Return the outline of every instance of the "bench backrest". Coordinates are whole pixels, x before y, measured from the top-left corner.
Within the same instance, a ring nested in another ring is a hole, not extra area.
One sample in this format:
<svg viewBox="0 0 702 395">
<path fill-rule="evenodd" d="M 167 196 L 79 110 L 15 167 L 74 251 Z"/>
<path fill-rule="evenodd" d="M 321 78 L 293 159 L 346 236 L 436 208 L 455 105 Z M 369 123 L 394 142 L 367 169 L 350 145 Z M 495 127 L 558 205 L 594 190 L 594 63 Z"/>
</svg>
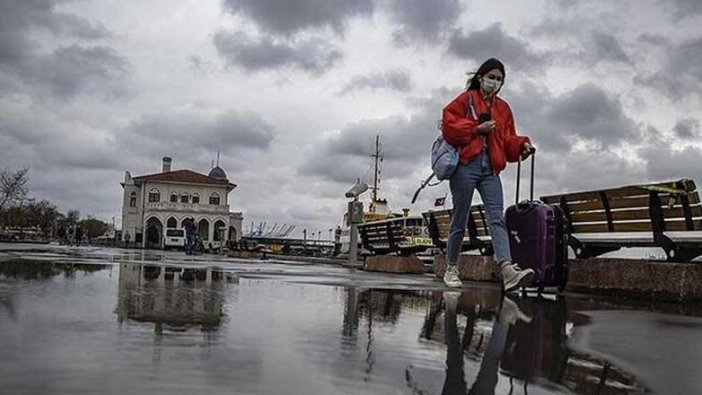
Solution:
<svg viewBox="0 0 702 395">
<path fill-rule="evenodd" d="M 359 229 L 362 243 L 368 250 L 373 250 L 375 246 L 388 244 L 388 251 L 396 251 L 398 247 L 395 245 L 404 238 L 402 223 L 398 221 L 385 220 L 371 223 L 366 223 L 359 225 Z"/>
<path fill-rule="evenodd" d="M 443 210 L 426 212 L 422 214 L 428 226 L 430 237 L 445 241 L 448 237 L 452 215 L 452 209 L 445 209 Z M 487 218 L 483 204 L 472 206 L 466 231 L 466 236 L 473 238 L 480 236 L 489 236 L 490 234 L 487 224 Z"/>
<path fill-rule="evenodd" d="M 568 221 L 568 225 L 570 233 L 618 232 L 640 232 L 685 231 L 702 230 L 702 207 L 694 181 L 687 179 L 682 180 L 660 183 L 636 185 L 610 189 L 545 196 L 540 198 L 544 203 L 560 205 Z"/>
</svg>

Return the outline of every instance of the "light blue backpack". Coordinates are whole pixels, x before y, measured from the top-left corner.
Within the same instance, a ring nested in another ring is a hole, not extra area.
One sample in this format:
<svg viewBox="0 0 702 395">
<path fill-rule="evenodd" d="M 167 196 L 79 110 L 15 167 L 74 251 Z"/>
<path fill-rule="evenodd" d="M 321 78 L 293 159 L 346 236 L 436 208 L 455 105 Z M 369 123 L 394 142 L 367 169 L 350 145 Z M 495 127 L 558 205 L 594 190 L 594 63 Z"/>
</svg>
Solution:
<svg viewBox="0 0 702 395">
<path fill-rule="evenodd" d="M 411 205 L 415 203 L 421 190 L 428 186 L 433 186 L 437 185 L 443 181 L 451 178 L 457 169 L 459 162 L 459 150 L 454 147 L 444 140 L 443 136 L 439 135 L 433 143 L 431 151 L 431 163 L 432 173 L 422 183 L 415 193 L 411 202 Z M 429 183 L 435 177 L 440 181 L 433 184 Z"/>
<path fill-rule="evenodd" d="M 434 176 L 441 181 L 450 179 L 458 166 L 459 160 L 459 150 L 454 147 L 445 141 L 442 135 L 439 135 L 432 145 L 431 154 L 431 167 L 433 172 L 427 182 Z"/>
<path fill-rule="evenodd" d="M 431 162 L 432 174 L 422 182 L 420 187 L 415 193 L 411 202 L 414 204 L 421 190 L 427 186 L 434 186 L 445 180 L 451 179 L 458 166 L 460 153 L 458 149 L 454 147 L 444 140 L 443 136 L 440 134 L 436 139 L 432 145 L 431 152 Z M 467 113 L 474 114 L 474 112 L 472 100 L 469 100 Z M 436 183 L 430 184 L 431 179 L 435 177 L 440 181 Z"/>
</svg>

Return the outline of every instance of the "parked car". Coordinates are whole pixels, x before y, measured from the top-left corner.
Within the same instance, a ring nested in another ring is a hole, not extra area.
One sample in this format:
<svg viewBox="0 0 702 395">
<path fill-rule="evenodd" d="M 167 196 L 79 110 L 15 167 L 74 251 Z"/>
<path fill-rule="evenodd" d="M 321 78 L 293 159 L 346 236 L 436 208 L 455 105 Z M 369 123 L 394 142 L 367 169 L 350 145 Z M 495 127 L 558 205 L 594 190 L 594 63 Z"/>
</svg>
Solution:
<svg viewBox="0 0 702 395">
<path fill-rule="evenodd" d="M 175 248 L 179 249 L 185 247 L 186 238 L 184 229 L 167 229 L 164 238 L 164 249 Z"/>
</svg>

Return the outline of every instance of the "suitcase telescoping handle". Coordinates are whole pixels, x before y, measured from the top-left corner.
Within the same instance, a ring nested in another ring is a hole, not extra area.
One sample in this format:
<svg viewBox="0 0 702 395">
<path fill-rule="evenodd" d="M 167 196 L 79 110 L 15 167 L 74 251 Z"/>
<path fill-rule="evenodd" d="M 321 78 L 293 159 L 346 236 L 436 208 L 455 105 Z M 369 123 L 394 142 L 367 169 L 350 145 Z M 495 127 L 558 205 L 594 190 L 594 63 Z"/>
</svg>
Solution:
<svg viewBox="0 0 702 395">
<path fill-rule="evenodd" d="M 535 156 L 536 148 L 532 146 L 530 149 L 532 161 L 531 159 L 530 193 L 530 201 L 534 201 L 534 185 L 535 163 Z M 515 205 L 519 203 L 520 188 L 521 168 L 522 157 L 519 154 L 517 174 L 516 193 L 516 198 Z"/>
</svg>

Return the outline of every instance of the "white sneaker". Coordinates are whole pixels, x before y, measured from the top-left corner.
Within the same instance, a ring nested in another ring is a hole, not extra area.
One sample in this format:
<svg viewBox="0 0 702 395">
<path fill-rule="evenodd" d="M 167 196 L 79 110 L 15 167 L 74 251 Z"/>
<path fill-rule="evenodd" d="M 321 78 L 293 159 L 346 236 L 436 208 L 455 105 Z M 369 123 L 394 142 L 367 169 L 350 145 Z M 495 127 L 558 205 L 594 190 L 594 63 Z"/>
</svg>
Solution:
<svg viewBox="0 0 702 395">
<path fill-rule="evenodd" d="M 458 299 L 460 296 L 462 294 L 458 291 L 444 291 L 443 293 L 443 297 L 445 304 L 447 310 L 455 313 L 457 309 Z"/>
<path fill-rule="evenodd" d="M 460 280 L 457 265 L 453 264 L 454 265 L 447 265 L 447 268 L 443 278 L 444 283 L 449 287 L 455 288 L 462 287 L 462 281 Z"/>
<path fill-rule="evenodd" d="M 531 285 L 535 272 L 531 269 L 526 269 L 522 270 L 518 265 L 509 261 L 504 261 L 501 265 L 501 275 L 503 288 L 504 292 L 510 292 L 524 286 Z"/>
<path fill-rule="evenodd" d="M 520 310 L 518 304 L 507 296 L 505 296 L 502 301 L 498 316 L 498 322 L 505 324 L 513 325 L 517 323 L 517 321 L 523 321 L 526 323 L 531 323 L 532 318 Z"/>
</svg>

